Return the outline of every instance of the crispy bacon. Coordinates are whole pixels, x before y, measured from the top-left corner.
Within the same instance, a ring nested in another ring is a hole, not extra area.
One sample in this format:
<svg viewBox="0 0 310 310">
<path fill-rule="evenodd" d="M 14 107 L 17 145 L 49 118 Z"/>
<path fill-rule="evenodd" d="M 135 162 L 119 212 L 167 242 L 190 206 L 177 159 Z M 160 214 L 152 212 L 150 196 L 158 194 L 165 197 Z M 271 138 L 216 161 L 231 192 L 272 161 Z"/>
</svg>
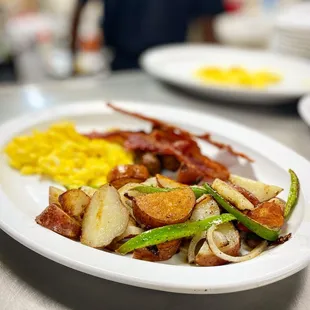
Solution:
<svg viewBox="0 0 310 310">
<path fill-rule="evenodd" d="M 196 135 L 196 137 L 205 141 L 221 149 L 227 150 L 228 152 L 235 156 L 238 156 L 243 158 L 249 161 L 250 162 L 254 162 L 254 160 L 245 154 L 240 152 L 235 151 L 231 146 L 220 142 L 214 141 L 209 133 L 206 133 L 202 135 Z"/>
<path fill-rule="evenodd" d="M 124 110 L 109 103 L 108 106 L 118 112 L 150 122 L 153 126 L 151 133 L 118 130 L 102 133 L 93 132 L 87 135 L 90 138 L 101 138 L 121 144 L 127 149 L 133 151 L 151 152 L 160 155 L 167 155 L 174 156 L 182 165 L 182 169 L 178 175 L 184 180 L 188 179 L 190 182 L 208 179 L 221 178 L 219 179 L 227 180 L 229 176 L 229 171 L 225 166 L 217 162 L 202 154 L 199 146 L 195 139 L 196 137 L 187 131 L 159 120 L 136 113 Z M 224 148 L 236 156 L 241 156 L 250 160 L 246 155 L 234 151 L 230 146 L 211 140 L 210 135 L 208 134 L 199 137 L 220 148 Z"/>
<path fill-rule="evenodd" d="M 118 112 L 137 118 L 153 123 L 153 128 L 160 129 L 165 132 L 166 135 L 173 136 L 184 139 L 189 139 L 193 140 L 194 137 L 201 139 L 221 149 L 225 149 L 234 156 L 238 156 L 244 158 L 250 162 L 255 162 L 250 157 L 243 153 L 235 151 L 231 146 L 220 142 L 218 142 L 212 139 L 210 134 L 208 133 L 193 136 L 192 134 L 185 130 L 175 126 L 153 118 L 145 116 L 135 112 L 130 112 L 118 107 L 117 107 L 110 103 L 106 104 L 111 108 Z"/>
</svg>

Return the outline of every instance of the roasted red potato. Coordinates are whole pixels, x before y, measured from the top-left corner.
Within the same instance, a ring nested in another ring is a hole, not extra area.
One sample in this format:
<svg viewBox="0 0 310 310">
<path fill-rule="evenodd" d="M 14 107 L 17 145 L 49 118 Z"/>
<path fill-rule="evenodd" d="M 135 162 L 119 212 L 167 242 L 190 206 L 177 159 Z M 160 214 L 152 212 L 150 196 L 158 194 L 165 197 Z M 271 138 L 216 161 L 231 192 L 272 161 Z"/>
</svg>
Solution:
<svg viewBox="0 0 310 310">
<path fill-rule="evenodd" d="M 187 185 L 182 184 L 163 175 L 159 174 L 156 175 L 156 180 L 159 187 L 166 188 L 178 188 L 186 186 Z"/>
<path fill-rule="evenodd" d="M 59 204 L 59 203 L 58 199 L 60 195 L 64 193 L 64 190 L 58 188 L 53 186 L 50 186 L 49 189 L 49 205 L 55 204 Z"/>
<path fill-rule="evenodd" d="M 108 182 L 112 185 L 117 189 L 121 188 L 123 186 L 128 183 L 140 183 L 144 181 L 148 178 L 149 178 L 149 173 L 146 167 L 142 165 L 132 164 L 134 165 L 121 165 L 117 166 L 110 171 L 107 177 Z"/>
<path fill-rule="evenodd" d="M 195 184 L 199 183 L 202 179 L 203 177 L 194 169 L 193 169 L 182 163 L 180 167 L 177 172 L 177 182 L 179 182 L 185 184 Z"/>
<path fill-rule="evenodd" d="M 59 196 L 58 200 L 62 209 L 68 214 L 78 220 L 81 221 L 82 218 L 86 209 L 90 202 L 90 198 L 85 192 L 80 189 L 72 189 L 65 192 Z"/>
<path fill-rule="evenodd" d="M 164 261 L 170 259 L 178 250 L 180 246 L 181 242 L 181 240 L 173 240 L 151 247 L 138 249 L 133 252 L 133 258 L 143 260 L 155 262 L 153 261 Z"/>
<path fill-rule="evenodd" d="M 147 153 L 143 153 L 138 155 L 136 158 L 135 162 L 144 166 L 147 168 L 151 176 L 161 172 L 161 165 L 160 161 L 156 155 L 152 153 L 148 152 Z"/>
<path fill-rule="evenodd" d="M 86 210 L 82 223 L 82 230 L 81 243 L 91 247 L 100 248 L 108 246 L 115 238 L 123 234 L 128 226 L 129 218 L 129 214 L 126 208 L 122 203 L 118 192 L 114 187 L 109 184 L 106 184 L 99 188 L 93 196 L 89 205 Z"/>
<path fill-rule="evenodd" d="M 179 169 L 180 165 L 180 163 L 175 156 L 171 155 L 162 155 L 161 158 L 162 165 L 164 169 L 166 169 L 170 171 L 177 171 Z"/>
<path fill-rule="evenodd" d="M 147 227 L 158 227 L 172 224 L 185 222 L 190 216 L 195 204 L 195 196 L 192 190 L 188 187 L 183 187 L 185 188 L 178 189 L 168 192 L 163 192 L 157 193 L 138 196 L 133 198 L 133 213 L 136 220 L 141 224 L 143 224 Z"/>
<path fill-rule="evenodd" d="M 280 229 L 284 224 L 284 213 L 281 204 L 274 200 L 270 200 L 261 204 L 253 210 L 249 211 L 246 213 L 250 218 L 267 227 L 273 229 Z"/>
<path fill-rule="evenodd" d="M 40 215 L 36 217 L 36 222 L 40 225 L 68 238 L 77 239 L 81 236 L 81 226 L 79 222 L 73 218 L 63 211 L 60 207 L 55 204 L 52 204 L 47 207 Z"/>
</svg>

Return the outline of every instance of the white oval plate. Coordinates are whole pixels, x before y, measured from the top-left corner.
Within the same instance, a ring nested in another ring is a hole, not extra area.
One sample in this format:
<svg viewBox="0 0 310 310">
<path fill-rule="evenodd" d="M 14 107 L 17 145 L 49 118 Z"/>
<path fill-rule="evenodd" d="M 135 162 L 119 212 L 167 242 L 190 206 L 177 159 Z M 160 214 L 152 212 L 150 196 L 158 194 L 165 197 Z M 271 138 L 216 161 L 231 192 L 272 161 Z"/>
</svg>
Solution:
<svg viewBox="0 0 310 310">
<path fill-rule="evenodd" d="M 48 187 L 52 182 L 42 181 L 36 176 L 22 176 L 8 166 L 4 153 L 0 158 L 0 227 L 10 235 L 24 245 L 48 258 L 77 270 L 110 280 L 141 287 L 174 292 L 204 294 L 233 292 L 257 287 L 280 280 L 298 271 L 307 265 L 310 255 L 310 220 L 309 207 L 310 193 L 308 189 L 310 182 L 310 163 L 284 146 L 250 129 L 220 118 L 196 112 L 153 104 L 142 104 L 126 102 L 115 102 L 119 106 L 167 121 L 174 123 L 197 133 L 208 131 L 214 134 L 214 138 L 233 145 L 237 149 L 247 154 L 255 159 L 255 164 L 251 165 L 230 157 L 230 170 L 246 176 L 255 175 L 258 179 L 282 186 L 285 190 L 281 198 L 286 198 L 289 188 L 288 168 L 294 169 L 299 176 L 301 184 L 301 195 L 297 206 L 284 231 L 293 233 L 292 239 L 283 245 L 270 249 L 257 258 L 243 263 L 214 267 L 196 267 L 187 265 L 180 255 L 167 262 L 155 263 L 132 259 L 130 255 L 125 257 L 91 248 L 61 236 L 36 224 L 34 218 L 47 206 L 48 196 Z M 0 126 L 0 149 L 14 136 L 31 132 L 33 128 L 43 129 L 55 122 L 68 119 L 76 122 L 79 130 L 103 129 L 113 127 L 132 129 L 145 129 L 149 127 L 147 123 L 112 111 L 102 102 L 87 102 L 78 104 L 67 105 L 20 117 Z M 206 144 L 202 144 L 203 150 L 211 156 L 220 157 L 224 154 Z"/>
<path fill-rule="evenodd" d="M 144 70 L 155 77 L 161 80 L 199 94 L 211 96 L 214 98 L 227 100 L 237 102 L 261 104 L 279 104 L 289 102 L 297 98 L 310 91 L 310 85 L 306 82 L 310 77 L 310 63 L 309 61 L 282 55 L 260 51 L 224 47 L 215 45 L 177 44 L 153 48 L 145 52 L 142 56 L 140 62 Z M 283 80 L 274 86 L 259 90 L 224 86 L 217 86 L 205 83 L 194 77 L 194 71 L 203 66 L 211 66 L 228 67 L 236 65 L 241 66 L 250 70 L 256 70 L 265 69 L 282 74 Z"/>
<path fill-rule="evenodd" d="M 308 96 L 306 96 L 301 99 L 298 105 L 298 110 L 299 114 L 304 121 L 309 127 L 310 125 L 310 95 Z M 309 82 L 310 84 L 310 81 Z"/>
</svg>

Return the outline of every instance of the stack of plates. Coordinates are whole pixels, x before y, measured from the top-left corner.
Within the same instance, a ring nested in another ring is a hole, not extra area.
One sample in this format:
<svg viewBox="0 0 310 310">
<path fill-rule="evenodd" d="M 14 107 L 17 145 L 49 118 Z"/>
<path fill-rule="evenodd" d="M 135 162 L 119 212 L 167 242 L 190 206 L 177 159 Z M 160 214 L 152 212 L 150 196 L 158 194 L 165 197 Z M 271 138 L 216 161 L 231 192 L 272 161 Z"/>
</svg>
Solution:
<svg viewBox="0 0 310 310">
<path fill-rule="evenodd" d="M 286 54 L 308 58 L 310 59 L 310 3 L 300 3 L 281 13 L 277 18 L 275 24 L 274 37 L 272 43 L 272 47 L 274 51 Z"/>
</svg>

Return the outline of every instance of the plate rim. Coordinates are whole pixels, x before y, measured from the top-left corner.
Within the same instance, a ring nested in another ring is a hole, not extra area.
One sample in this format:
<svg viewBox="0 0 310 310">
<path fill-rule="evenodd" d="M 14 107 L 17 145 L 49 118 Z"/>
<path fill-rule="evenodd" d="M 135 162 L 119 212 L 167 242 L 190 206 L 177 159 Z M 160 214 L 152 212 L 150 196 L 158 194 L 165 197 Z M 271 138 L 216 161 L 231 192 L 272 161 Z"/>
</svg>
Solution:
<svg viewBox="0 0 310 310">
<path fill-rule="evenodd" d="M 300 100 L 297 107 L 298 113 L 302 119 L 306 124 L 306 125 L 310 126 L 310 112 L 308 113 L 307 112 L 306 105 L 308 105 L 310 106 L 310 94 L 308 95 L 306 95 L 300 99 Z M 310 107 L 309 109 L 309 111 L 310 111 Z"/>
<path fill-rule="evenodd" d="M 133 275 L 129 276 L 124 274 L 124 266 L 122 272 L 103 269 L 98 267 L 98 262 L 94 261 L 94 265 L 88 266 L 90 262 L 72 260 L 69 256 L 66 249 L 61 249 L 62 256 L 59 253 L 59 245 L 65 245 L 69 242 L 74 242 L 45 229 L 37 225 L 42 237 L 38 236 L 35 242 L 29 238 L 29 230 L 36 224 L 32 222 L 31 227 L 21 226 L 28 231 L 19 232 L 14 226 L 10 227 L 6 222 L 11 223 L 5 210 L 14 210 L 16 217 L 17 224 L 23 224 L 23 214 L 16 212 L 15 207 L 10 205 L 9 199 L 1 189 L 0 183 L 0 227 L 16 240 L 29 248 L 42 255 L 57 262 L 77 270 L 103 278 L 114 281 L 141 287 L 145 287 L 159 290 L 183 293 L 206 294 L 224 293 L 244 290 L 253 288 L 275 282 L 288 276 L 302 269 L 309 263 L 310 257 L 310 242 L 307 246 L 306 255 L 292 266 L 289 266 L 275 276 L 271 274 L 255 280 L 250 283 L 246 282 L 234 283 L 229 286 L 222 284 L 211 288 L 199 285 L 189 285 L 181 281 L 170 281 L 168 278 L 163 281 L 145 279 L 141 280 L 141 274 L 138 276 Z M 1 134 L 5 130 L 17 124 L 22 127 L 18 131 L 25 127 L 28 128 L 32 122 L 34 127 L 36 123 L 44 121 L 44 117 L 48 120 L 67 113 L 76 115 L 76 113 L 98 111 L 115 113 L 102 103 L 107 101 L 93 102 L 69 104 L 62 106 L 58 106 L 17 117 L 0 125 L 0 147 L 6 140 Z M 220 120 L 231 127 L 244 130 L 249 134 L 253 134 L 258 140 L 267 141 L 279 149 L 279 155 L 283 150 L 295 158 L 300 162 L 298 170 L 302 171 L 303 165 L 310 167 L 310 163 L 305 159 L 287 147 L 267 136 L 247 127 L 217 116 L 200 113 L 198 110 L 192 111 L 182 108 L 177 111 L 182 115 L 189 114 L 198 118 L 211 118 L 216 122 Z M 193 270 L 189 273 L 194 274 L 195 267 L 183 266 L 173 266 L 161 264 L 157 264 L 130 259 L 131 265 L 144 270 L 155 269 L 159 272 L 168 272 L 175 275 L 174 270 L 181 268 L 183 272 L 188 278 L 189 274 L 188 269 Z M 157 111 L 164 109 L 175 112 L 177 108 L 169 106 L 167 107 L 162 104 L 147 103 L 114 100 L 117 105 L 129 107 L 129 109 L 146 108 Z M 58 250 L 53 252 L 50 248 L 37 243 L 42 238 L 46 240 L 52 241 L 56 240 L 56 249 Z M 86 252 L 90 255 L 91 259 L 99 257 L 97 254 L 103 252 L 88 247 Z M 112 260 L 117 262 L 124 261 L 119 259 L 129 259 L 113 254 Z M 299 173 L 302 179 L 310 181 L 310 177 L 305 172 Z M 216 270 L 227 269 L 229 265 L 220 267 L 214 267 Z M 304 193 L 307 204 L 310 199 L 310 194 Z M 298 228 L 308 232 L 308 226 Z M 301 226 L 310 224 L 310 223 L 304 220 Z M 251 148 L 255 151 L 257 150 L 251 144 Z M 71 247 L 76 251 L 76 245 Z M 241 143 L 238 138 L 234 141 Z M 296 239 L 293 238 L 290 242 Z M 20 125 L 24 122 L 23 126 Z"/>
</svg>

